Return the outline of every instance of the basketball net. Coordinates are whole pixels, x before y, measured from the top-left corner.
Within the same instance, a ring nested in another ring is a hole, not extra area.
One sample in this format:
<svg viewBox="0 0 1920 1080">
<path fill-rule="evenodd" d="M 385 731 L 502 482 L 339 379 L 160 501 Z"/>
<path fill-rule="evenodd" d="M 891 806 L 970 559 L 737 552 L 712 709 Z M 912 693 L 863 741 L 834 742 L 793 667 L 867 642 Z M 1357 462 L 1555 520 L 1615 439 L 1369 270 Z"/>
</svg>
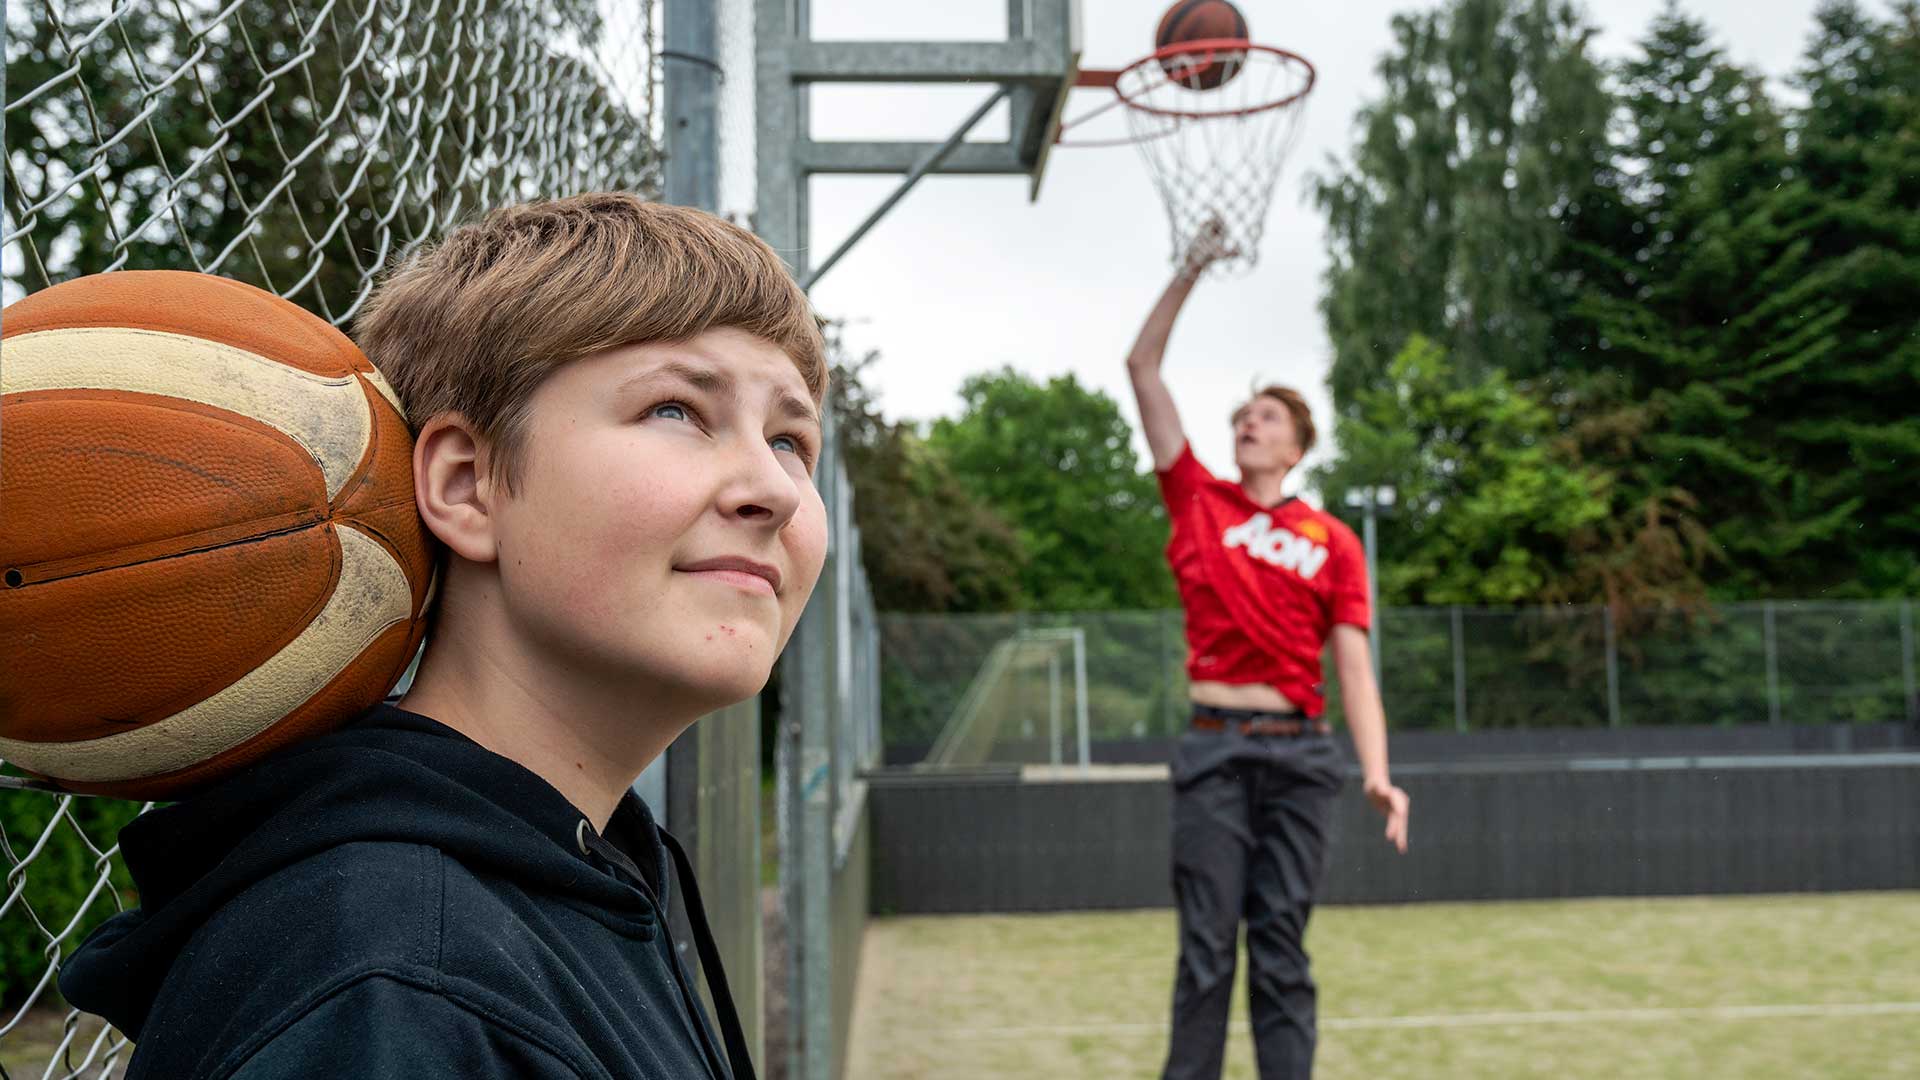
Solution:
<svg viewBox="0 0 1920 1080">
<path fill-rule="evenodd" d="M 1225 255 L 1211 265 L 1222 273 L 1243 273 L 1255 266 L 1273 192 L 1295 140 L 1315 75 L 1311 63 L 1289 52 L 1244 42 L 1217 41 L 1174 44 L 1120 71 L 1113 85 L 1128 118 L 1129 129 L 1166 208 L 1173 246 L 1172 260 L 1180 264 L 1210 221 L 1220 222 Z M 1230 76 L 1211 90 L 1201 85 L 1222 66 Z"/>
</svg>

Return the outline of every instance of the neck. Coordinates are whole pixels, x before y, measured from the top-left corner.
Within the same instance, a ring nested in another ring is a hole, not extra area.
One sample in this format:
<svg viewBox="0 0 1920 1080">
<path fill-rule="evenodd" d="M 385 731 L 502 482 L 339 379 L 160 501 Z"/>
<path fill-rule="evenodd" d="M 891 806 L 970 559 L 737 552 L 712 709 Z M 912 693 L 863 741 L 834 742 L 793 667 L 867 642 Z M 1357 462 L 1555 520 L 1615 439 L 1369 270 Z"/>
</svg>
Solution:
<svg viewBox="0 0 1920 1080">
<path fill-rule="evenodd" d="M 1285 497 L 1283 490 L 1289 470 L 1243 470 L 1240 485 L 1252 500 L 1261 506 L 1271 508 L 1283 501 Z"/>
<path fill-rule="evenodd" d="M 542 654 L 529 653 L 524 636 L 507 633 L 506 614 L 480 597 L 479 602 L 443 608 L 437 629 L 401 707 L 429 716 L 537 774 L 557 790 L 601 832 L 623 796 L 640 774 L 703 710 L 659 705 L 667 697 L 622 680 L 583 671 Z M 635 702 L 650 702 L 643 716 Z"/>
</svg>

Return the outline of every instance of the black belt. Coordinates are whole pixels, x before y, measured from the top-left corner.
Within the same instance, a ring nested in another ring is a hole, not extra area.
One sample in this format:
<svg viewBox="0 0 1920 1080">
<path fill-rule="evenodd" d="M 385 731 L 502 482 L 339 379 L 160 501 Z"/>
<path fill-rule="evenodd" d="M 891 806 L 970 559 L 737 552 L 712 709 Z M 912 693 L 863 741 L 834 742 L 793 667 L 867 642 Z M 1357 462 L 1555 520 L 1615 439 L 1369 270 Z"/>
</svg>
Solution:
<svg viewBox="0 0 1920 1080">
<path fill-rule="evenodd" d="M 1295 737 L 1309 734 L 1326 735 L 1331 733 L 1331 725 L 1324 720 L 1307 718 L 1302 712 L 1282 713 L 1258 710 L 1234 709 L 1195 704 L 1193 708 L 1192 728 L 1203 731 L 1234 731 L 1244 735 Z"/>
</svg>

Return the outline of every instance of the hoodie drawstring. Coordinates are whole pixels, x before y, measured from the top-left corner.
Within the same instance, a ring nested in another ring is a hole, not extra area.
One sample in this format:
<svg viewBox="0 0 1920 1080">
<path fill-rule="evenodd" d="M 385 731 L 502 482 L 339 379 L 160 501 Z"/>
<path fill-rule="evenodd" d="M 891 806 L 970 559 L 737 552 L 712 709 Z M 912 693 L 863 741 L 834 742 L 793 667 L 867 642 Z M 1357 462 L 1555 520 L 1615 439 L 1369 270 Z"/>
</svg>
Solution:
<svg viewBox="0 0 1920 1080">
<path fill-rule="evenodd" d="M 664 827 L 655 830 L 673 859 L 675 872 L 684 892 L 686 909 L 702 970 L 707 978 L 725 1045 L 732 1080 L 757 1080 L 745 1036 L 708 921 L 690 861 L 680 843 Z M 576 827 L 575 841 L 583 854 L 594 853 L 622 868 L 643 886 L 646 878 L 625 852 L 593 830 L 584 818 Z"/>
<path fill-rule="evenodd" d="M 683 887 L 689 919 L 702 969 L 708 980 L 726 1047 L 734 1080 L 756 1080 L 744 1032 L 707 919 L 690 861 L 680 843 L 664 829 L 659 829 L 659 835 L 673 858 L 677 875 Z"/>
</svg>

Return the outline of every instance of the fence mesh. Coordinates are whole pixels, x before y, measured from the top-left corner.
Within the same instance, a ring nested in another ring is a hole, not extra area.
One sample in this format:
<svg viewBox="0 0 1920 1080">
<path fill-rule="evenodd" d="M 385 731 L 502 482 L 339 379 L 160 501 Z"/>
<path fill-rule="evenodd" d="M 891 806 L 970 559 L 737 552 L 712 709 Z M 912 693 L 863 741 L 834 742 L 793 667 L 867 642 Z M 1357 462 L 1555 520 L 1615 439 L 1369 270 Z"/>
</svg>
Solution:
<svg viewBox="0 0 1920 1080">
<path fill-rule="evenodd" d="M 0 218 L 0 267 L 6 303 L 69 277 L 124 268 L 197 270 L 243 280 L 282 295 L 338 325 L 348 324 L 387 265 L 461 220 L 498 205 L 592 189 L 660 194 L 656 0 L 26 0 L 6 5 L 4 218 Z M 55 985 L 61 960 L 100 922 L 137 902 L 113 841 L 121 826 L 145 808 L 131 803 L 0 789 L 0 856 L 6 860 L 6 894 L 0 902 L 0 1076 L 109 1076 L 125 1066 L 129 1044 L 97 1019 L 62 1008 Z"/>
<path fill-rule="evenodd" d="M 1379 623 L 1383 694 L 1391 729 L 1446 731 L 1750 724 L 1841 724 L 1903 721 L 1918 709 L 1912 602 L 1730 604 L 1695 616 L 1616 617 L 1597 607 L 1536 610 L 1385 609 Z M 980 615 L 887 615 L 880 619 L 882 706 L 887 761 L 894 764 L 923 763 L 960 722 L 977 731 L 976 690 L 990 686 L 995 696 L 997 744 L 973 755 L 998 764 L 1039 760 L 1022 733 L 1050 712 L 1053 685 L 1040 665 L 1021 677 L 991 669 L 1035 629 L 1077 627 L 1084 631 L 1089 731 L 1095 744 L 1165 738 L 1186 725 L 1185 638 L 1178 610 L 1058 614 Z M 1329 679 L 1329 715 L 1339 717 L 1338 684 Z"/>
<path fill-rule="evenodd" d="M 7 5 L 4 263 L 7 301 L 66 277 L 121 268 L 195 269 L 247 281 L 294 300 L 338 325 L 351 319 L 387 262 L 476 210 L 530 198 L 597 189 L 658 191 L 654 4 L 643 0 L 42 0 Z"/>
<path fill-rule="evenodd" d="M 54 982 L 62 958 L 100 922 L 133 902 L 126 873 L 111 837 L 145 807 L 130 803 L 12 790 L 0 792 L 0 856 L 7 860 L 6 895 L 0 902 L 0 997 L 11 1005 L 0 1028 L 0 1074 L 46 1076 L 109 1075 L 127 1051 L 127 1040 L 95 1017 L 51 1007 L 58 997 Z"/>
</svg>

